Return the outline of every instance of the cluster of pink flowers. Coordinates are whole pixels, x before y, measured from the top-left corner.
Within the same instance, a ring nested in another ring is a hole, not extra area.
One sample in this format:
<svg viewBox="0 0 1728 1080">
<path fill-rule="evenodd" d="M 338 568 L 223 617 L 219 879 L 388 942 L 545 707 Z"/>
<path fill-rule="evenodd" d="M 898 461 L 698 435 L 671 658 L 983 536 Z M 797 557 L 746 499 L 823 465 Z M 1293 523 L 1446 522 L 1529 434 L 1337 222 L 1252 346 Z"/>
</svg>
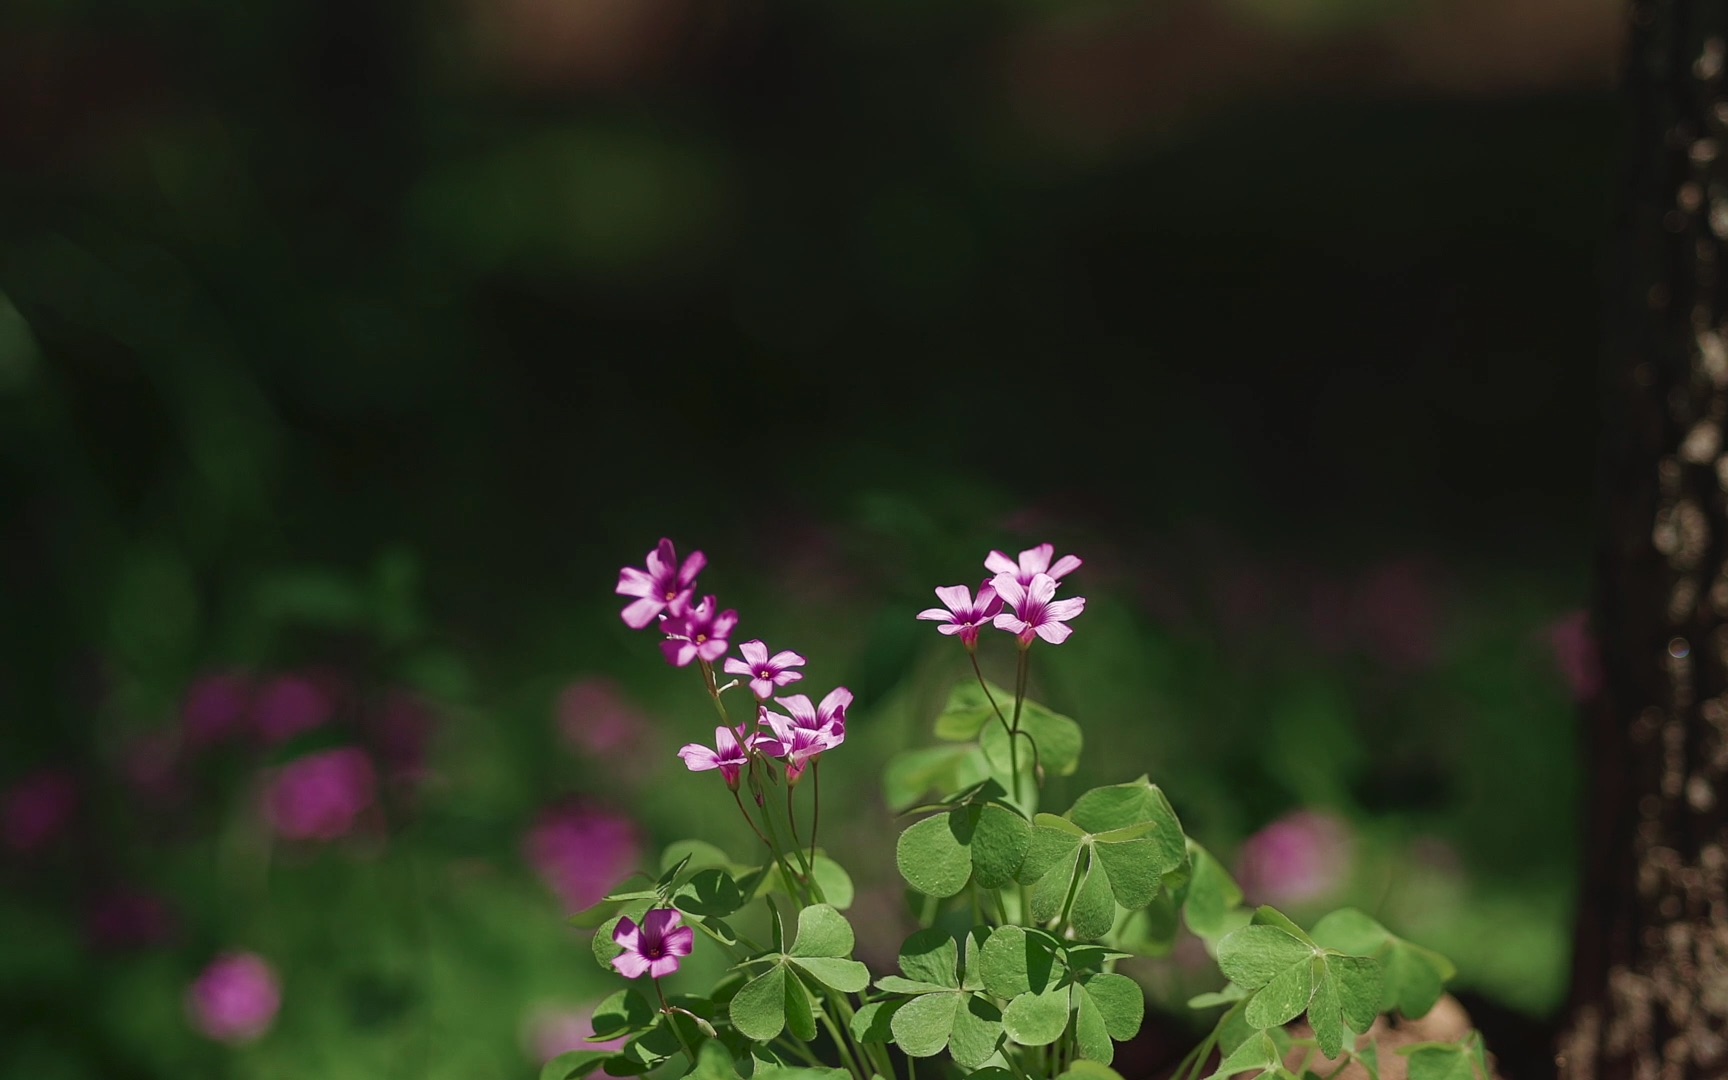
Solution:
<svg viewBox="0 0 1728 1080">
<path fill-rule="evenodd" d="M 529 862 L 572 914 L 598 903 L 637 865 L 642 853 L 641 839 L 634 823 L 627 817 L 597 806 L 571 804 L 551 807 L 544 811 L 525 837 L 523 850 Z"/>
<path fill-rule="evenodd" d="M 976 596 L 964 585 L 938 587 L 935 592 L 945 607 L 924 609 L 915 618 L 943 622 L 937 629 L 945 635 L 958 636 L 969 651 L 975 650 L 981 629 L 988 624 L 1015 635 L 1021 649 L 1029 648 L 1036 637 L 1055 645 L 1064 642 L 1073 630 L 1066 624 L 1084 611 L 1085 597 L 1055 599 L 1060 580 L 1083 564 L 1080 558 L 1068 554 L 1052 562 L 1054 546 L 1046 542 L 1021 552 L 1015 561 L 1000 551 L 991 551 L 983 563 L 993 576 L 980 583 Z"/>
<path fill-rule="evenodd" d="M 376 782 L 371 759 L 359 748 L 342 747 L 300 757 L 275 770 L 267 782 L 263 797 L 263 814 L 275 832 L 286 839 L 329 841 L 345 836 L 374 801 Z"/>
<path fill-rule="evenodd" d="M 753 754 L 785 761 L 787 781 L 794 784 L 820 755 L 839 746 L 845 739 L 846 712 L 854 697 L 846 687 L 835 688 L 816 706 L 803 694 L 775 697 L 776 691 L 804 679 L 805 656 L 789 650 L 773 652 L 759 639 L 743 642 L 732 657 L 731 637 L 739 622 L 736 610 L 721 610 L 712 594 L 696 600 L 697 576 L 708 562 L 702 552 L 691 553 L 680 565 L 671 539 L 663 539 L 645 558 L 645 569 L 624 567 L 616 587 L 617 594 L 636 598 L 621 612 L 624 623 L 636 630 L 657 624 L 666 637 L 660 645 L 669 663 L 682 667 L 699 660 L 716 696 L 740 684 L 737 680 L 722 687 L 712 681 L 712 667 L 724 658 L 724 673 L 741 677 L 757 701 L 756 731 L 747 724 L 716 727 L 713 747 L 691 742 L 677 752 L 690 771 L 718 771 L 734 792 Z M 788 715 L 771 710 L 766 703 L 771 700 L 785 709 Z"/>
</svg>

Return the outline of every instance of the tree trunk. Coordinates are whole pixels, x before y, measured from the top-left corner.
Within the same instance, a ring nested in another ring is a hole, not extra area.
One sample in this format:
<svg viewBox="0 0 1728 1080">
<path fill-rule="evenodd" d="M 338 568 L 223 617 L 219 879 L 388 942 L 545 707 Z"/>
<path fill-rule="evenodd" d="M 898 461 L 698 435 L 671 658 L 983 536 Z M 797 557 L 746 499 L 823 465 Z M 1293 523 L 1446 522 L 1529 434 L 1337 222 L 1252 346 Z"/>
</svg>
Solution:
<svg viewBox="0 0 1728 1080">
<path fill-rule="evenodd" d="M 1591 774 L 1585 877 L 1577 934 L 1570 1014 L 1558 1044 L 1562 1075 L 1573 1079 L 1722 1077 L 1728 1073 L 1728 854 L 1724 799 L 1728 793 L 1728 467 L 1728 332 L 1724 266 L 1728 234 L 1728 83 L 1724 82 L 1726 0 L 1634 0 L 1627 80 L 1631 143 L 1607 314 L 1605 499 L 1596 622 L 1607 681 L 1586 725 Z"/>
</svg>

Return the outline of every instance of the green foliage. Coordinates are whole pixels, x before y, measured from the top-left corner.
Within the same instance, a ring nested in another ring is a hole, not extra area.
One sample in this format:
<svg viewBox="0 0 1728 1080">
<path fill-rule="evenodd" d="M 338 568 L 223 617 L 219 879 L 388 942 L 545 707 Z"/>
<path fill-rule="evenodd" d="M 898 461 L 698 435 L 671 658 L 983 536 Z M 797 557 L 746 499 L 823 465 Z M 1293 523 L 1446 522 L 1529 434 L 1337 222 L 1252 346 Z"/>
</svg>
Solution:
<svg viewBox="0 0 1728 1080">
<path fill-rule="evenodd" d="M 1455 975 L 1454 966 L 1442 955 L 1397 937 L 1367 915 L 1355 909 L 1342 909 L 1328 915 L 1315 924 L 1313 934 L 1316 941 L 1339 951 L 1377 959 L 1383 974 L 1382 991 L 1377 1001 L 1377 1011 L 1396 1009 L 1408 1018 L 1425 1016 L 1443 993 L 1443 983 Z"/>
</svg>

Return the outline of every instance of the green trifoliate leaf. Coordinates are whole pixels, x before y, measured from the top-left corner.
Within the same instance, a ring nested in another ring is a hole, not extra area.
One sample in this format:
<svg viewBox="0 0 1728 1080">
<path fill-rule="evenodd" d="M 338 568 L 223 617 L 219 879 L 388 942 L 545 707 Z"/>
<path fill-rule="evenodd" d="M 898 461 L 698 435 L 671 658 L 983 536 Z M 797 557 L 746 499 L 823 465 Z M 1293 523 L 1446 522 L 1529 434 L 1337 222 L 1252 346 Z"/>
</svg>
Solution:
<svg viewBox="0 0 1728 1080">
<path fill-rule="evenodd" d="M 958 894 L 972 877 L 972 860 L 969 847 L 976 822 L 973 808 L 964 808 L 921 820 L 902 832 L 897 844 L 896 859 L 901 875 L 913 888 L 926 895 L 941 898 Z"/>
<path fill-rule="evenodd" d="M 1077 841 L 1065 849 L 1040 877 L 1031 882 L 1028 898 L 1033 920 L 1043 923 L 1056 918 L 1066 902 L 1081 864 L 1082 844 Z"/>
<path fill-rule="evenodd" d="M 895 1043 L 908 1055 L 914 1057 L 930 1057 L 940 1052 L 947 1045 L 954 1026 L 955 1014 L 962 1004 L 962 995 L 955 993 L 932 993 L 910 999 L 891 1017 L 890 1024 Z"/>
<path fill-rule="evenodd" d="M 1304 957 L 1302 961 L 1291 965 L 1279 972 L 1250 998 L 1244 1016 L 1251 1027 L 1262 1028 L 1280 1027 L 1306 1010 L 1314 994 L 1314 978 L 1309 957 Z"/>
<path fill-rule="evenodd" d="M 825 986 L 847 993 L 861 992 L 870 984 L 870 975 L 867 967 L 857 960 L 825 957 L 806 958 L 794 956 L 790 958 L 793 964 Z"/>
<path fill-rule="evenodd" d="M 702 1043 L 698 1051 L 696 1063 L 686 1075 L 687 1080 L 739 1080 L 739 1074 L 731 1052 L 721 1043 L 712 1039 Z"/>
<path fill-rule="evenodd" d="M 593 1010 L 590 1021 L 593 1035 L 598 1039 L 609 1040 L 645 1030 L 653 1024 L 659 1014 L 640 993 L 633 989 L 624 989 L 616 992 L 601 1001 Z"/>
<path fill-rule="evenodd" d="M 995 1004 L 977 995 L 967 995 L 955 1014 L 952 1032 L 948 1044 L 949 1051 L 956 1063 L 967 1069 L 977 1069 L 996 1052 L 1002 1041 L 1004 1030 L 1001 1013 Z"/>
<path fill-rule="evenodd" d="M 1043 1046 L 1056 1041 L 1067 1029 L 1071 996 L 1066 987 L 1058 987 L 1041 993 L 1024 993 L 1012 999 L 1003 1012 L 1003 1025 L 1010 1038 L 1023 1046 Z"/>
<path fill-rule="evenodd" d="M 787 1020 L 787 986 L 789 977 L 783 964 L 777 963 L 747 983 L 733 997 L 729 1006 L 729 1015 L 733 1025 L 740 1032 L 755 1042 L 766 1043 L 777 1036 L 785 1029 Z"/>
<path fill-rule="evenodd" d="M 838 910 L 845 911 L 852 906 L 855 896 L 855 890 L 852 880 L 843 866 L 823 852 L 818 852 L 812 867 L 812 874 L 827 903 Z"/>
<path fill-rule="evenodd" d="M 1324 958 L 1317 958 L 1313 963 L 1316 977 L 1313 997 L 1308 1009 L 1308 1022 L 1314 1033 L 1321 1053 L 1329 1059 L 1338 1058 L 1343 1051 L 1344 1027 L 1337 983 Z"/>
<path fill-rule="evenodd" d="M 914 982 L 944 988 L 958 989 L 961 984 L 957 973 L 959 965 L 959 944 L 946 932 L 935 927 L 916 932 L 905 940 L 899 952 L 899 966 L 906 978 Z"/>
<path fill-rule="evenodd" d="M 1078 937 L 1095 940 L 1110 932 L 1115 920 L 1116 904 L 1112 894 L 1113 881 L 1101 859 L 1102 845 L 1088 845 L 1090 858 L 1069 910 L 1069 924 Z"/>
<path fill-rule="evenodd" d="M 1132 911 L 1107 940 L 1130 954 L 1159 957 L 1170 955 L 1180 928 L 1174 899 L 1167 891 L 1160 891 L 1150 904 L 1136 911 Z"/>
<path fill-rule="evenodd" d="M 1220 940 L 1218 947 L 1218 963 L 1225 975 L 1234 982 L 1248 989 L 1258 989 L 1266 985 L 1282 972 L 1298 964 L 1306 965 L 1316 951 L 1314 947 L 1277 926 L 1256 924 L 1234 931 Z"/>
<path fill-rule="evenodd" d="M 1113 1062 L 1114 1046 L 1101 1013 L 1096 1005 L 1086 995 L 1077 995 L 1077 1004 L 1074 1015 L 1076 1044 L 1081 1057 L 1105 1064 Z"/>
<path fill-rule="evenodd" d="M 886 1043 L 892 1039 L 891 1023 L 893 1015 L 906 1003 L 906 999 L 895 998 L 866 1003 L 854 1015 L 851 1025 L 852 1034 L 859 1042 Z"/>
<path fill-rule="evenodd" d="M 1475 1080 L 1475 1064 L 1468 1048 L 1459 1044 L 1437 1044 L 1429 1043 L 1401 1048 L 1398 1053 L 1408 1055 L 1408 1080 Z"/>
<path fill-rule="evenodd" d="M 796 938 L 788 955 L 795 957 L 849 957 L 855 942 L 854 933 L 848 921 L 831 905 L 817 904 L 802 909 L 799 914 Z"/>
<path fill-rule="evenodd" d="M 1343 1018 L 1353 1031 L 1366 1033 L 1378 1016 L 1383 989 L 1382 971 L 1378 962 L 1367 957 L 1330 954 L 1326 958 L 1330 978 L 1337 986 Z"/>
<path fill-rule="evenodd" d="M 1031 769 L 1034 757 L 1027 735 L 1037 745 L 1037 760 L 1047 775 L 1070 776 L 1077 770 L 1083 746 L 1083 736 L 1080 726 L 1070 718 L 1053 712 L 1029 699 L 1023 705 L 1020 718 L 1020 734 L 1012 740 L 1018 743 L 1017 753 L 1022 771 Z M 984 725 L 977 738 L 994 773 L 1003 776 L 1010 775 L 1012 760 L 1009 735 L 991 713 L 991 722 Z M 1004 711 L 1012 721 L 1012 695 L 1004 702 Z"/>
<path fill-rule="evenodd" d="M 983 944 L 978 963 L 982 975 L 983 987 L 995 997 L 1010 999 L 1029 992 L 1041 992 L 1054 986 L 1064 970 L 1060 957 L 1061 947 L 1054 937 L 1041 931 L 1025 929 L 1015 925 L 1006 925 L 996 929 Z"/>
<path fill-rule="evenodd" d="M 1282 930 L 1305 944 L 1312 946 L 1316 945 L 1312 938 L 1297 924 L 1279 911 L 1267 905 L 1263 905 L 1255 909 L 1251 921 L 1251 925 L 1268 925 Z"/>
<path fill-rule="evenodd" d="M 1145 1008 L 1145 993 L 1133 979 L 1117 973 L 1104 972 L 1091 975 L 1079 984 L 1084 995 L 1097 1007 L 1111 1037 L 1117 1041 L 1127 1041 L 1137 1034 L 1144 1020 Z"/>
<path fill-rule="evenodd" d="M 1183 903 L 1183 917 L 1189 929 L 1196 935 L 1208 940 L 1216 940 L 1237 927 L 1228 916 L 1242 904 L 1243 896 L 1240 888 L 1218 861 L 1203 848 L 1189 840 L 1188 851 L 1192 868 Z"/>
<path fill-rule="evenodd" d="M 1222 1061 L 1219 1067 L 1207 1080 L 1224 1080 L 1240 1073 L 1275 1069 L 1281 1064 L 1282 1056 L 1276 1044 L 1267 1032 L 1262 1031 L 1242 1042 Z"/>
<path fill-rule="evenodd" d="M 681 910 L 694 917 L 725 916 L 734 913 L 744 905 L 746 898 L 735 880 L 725 870 L 711 868 L 697 871 L 676 891 L 672 902 Z"/>
<path fill-rule="evenodd" d="M 1396 1010 L 1414 1019 L 1427 1014 L 1443 993 L 1443 983 L 1456 973 L 1452 965 L 1444 956 L 1393 935 L 1369 916 L 1355 909 L 1343 909 L 1325 916 L 1314 928 L 1313 939 L 1326 947 L 1351 955 L 1372 957 L 1379 960 L 1381 983 L 1378 1011 Z"/>
<path fill-rule="evenodd" d="M 682 855 L 675 861 L 666 866 L 655 884 L 658 894 L 669 895 L 674 889 L 681 875 L 693 860 L 693 854 L 686 854 Z"/>
<path fill-rule="evenodd" d="M 912 995 L 943 992 L 956 988 L 923 981 L 906 979 L 898 976 L 886 975 L 876 979 L 875 984 L 877 988 L 885 992 Z"/>
<path fill-rule="evenodd" d="M 1013 693 L 992 685 L 989 692 L 997 704 L 993 704 L 976 680 L 956 684 L 951 692 L 942 712 L 936 718 L 934 730 L 936 737 L 947 741 L 964 742 L 976 740 L 987 723 L 1000 724 L 997 709 L 1002 707 L 1004 716 L 1010 715 L 1014 699 Z"/>
<path fill-rule="evenodd" d="M 1354 1052 L 1354 1058 L 1368 1073 L 1370 1080 L 1380 1080 L 1377 1046 L 1376 1042 L 1370 1040 L 1366 1045 Z M 1490 1074 L 1484 1073 L 1485 1080 Z"/>
<path fill-rule="evenodd" d="M 605 1061 L 613 1056 L 613 1051 L 574 1050 L 559 1055 L 546 1063 L 540 1073 L 540 1080 L 579 1080 L 600 1067 Z"/>
<path fill-rule="evenodd" d="M 1030 845 L 1032 826 L 1020 814 L 999 804 L 989 803 L 980 806 L 978 819 L 970 844 L 974 875 L 977 884 L 986 888 L 1000 888 L 1013 881 Z"/>
<path fill-rule="evenodd" d="M 786 980 L 785 999 L 786 1021 L 787 1030 L 796 1038 L 808 1042 L 816 1037 L 816 1023 L 810 993 L 800 978 L 788 969 Z"/>
</svg>

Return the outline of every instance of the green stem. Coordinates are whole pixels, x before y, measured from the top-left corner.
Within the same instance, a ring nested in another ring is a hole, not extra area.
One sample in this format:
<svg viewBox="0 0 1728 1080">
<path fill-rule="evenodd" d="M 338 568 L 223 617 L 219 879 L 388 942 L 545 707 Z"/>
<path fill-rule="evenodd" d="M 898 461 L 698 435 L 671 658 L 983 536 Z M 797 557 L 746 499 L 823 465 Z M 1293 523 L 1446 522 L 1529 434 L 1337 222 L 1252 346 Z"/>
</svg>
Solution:
<svg viewBox="0 0 1728 1080">
<path fill-rule="evenodd" d="M 697 1066 L 697 1057 L 686 1041 L 684 1035 L 677 1024 L 676 1017 L 667 1001 L 659 977 L 653 980 L 667 1023 L 672 1029 L 681 1047 L 693 1066 Z"/>
<path fill-rule="evenodd" d="M 1003 897 L 1000 890 L 991 890 L 991 894 L 995 902 L 998 924 L 1005 926 L 1010 922 Z"/>
<path fill-rule="evenodd" d="M 704 682 L 705 687 L 716 708 L 722 723 L 728 727 L 732 727 L 728 712 L 721 697 L 716 679 L 711 665 L 706 660 L 699 659 L 700 669 Z"/>
<path fill-rule="evenodd" d="M 738 789 L 734 787 L 731 790 L 740 811 L 750 828 L 764 845 L 771 847 L 767 838 L 753 820 L 742 802 Z"/>
<path fill-rule="evenodd" d="M 771 812 L 764 805 L 763 810 L 763 820 L 767 830 L 767 838 L 774 858 L 790 899 L 807 907 L 810 902 L 809 891 L 798 889 L 795 884 L 796 876 L 791 870 L 784 853 L 777 830 L 773 821 Z"/>
<path fill-rule="evenodd" d="M 858 1059 L 853 1053 L 850 1044 L 824 1010 L 818 1017 L 834 1042 L 845 1066 L 860 1080 L 869 1080 L 869 1074 L 864 1071 Z"/>
<path fill-rule="evenodd" d="M 1017 736 L 1025 697 L 1029 665 L 1029 646 L 1023 644 L 1019 651 L 1017 663 L 1016 688 L 1013 716 L 1009 732 L 1012 793 L 1016 804 L 1020 799 L 1020 775 L 1018 771 Z"/>
<path fill-rule="evenodd" d="M 892 1080 L 894 1074 L 891 1061 L 888 1057 L 886 1046 L 854 1040 L 860 1058 L 868 1059 L 873 1068 L 884 1077 Z M 846 995 L 834 991 L 829 996 L 840 1016 L 840 1023 L 848 1037 L 852 1037 L 852 1026 L 855 1014 Z"/>
<path fill-rule="evenodd" d="M 820 789 L 819 785 L 820 767 L 820 756 L 811 762 L 812 783 L 813 787 L 812 812 L 812 819 L 809 863 L 813 869 L 816 860 L 817 844 L 817 836 L 820 818 Z"/>
<path fill-rule="evenodd" d="M 787 1037 L 783 1036 L 776 1039 L 771 1045 L 776 1048 L 790 1052 L 801 1059 L 807 1064 L 816 1068 L 827 1068 L 803 1043 L 794 1041 Z"/>
</svg>

